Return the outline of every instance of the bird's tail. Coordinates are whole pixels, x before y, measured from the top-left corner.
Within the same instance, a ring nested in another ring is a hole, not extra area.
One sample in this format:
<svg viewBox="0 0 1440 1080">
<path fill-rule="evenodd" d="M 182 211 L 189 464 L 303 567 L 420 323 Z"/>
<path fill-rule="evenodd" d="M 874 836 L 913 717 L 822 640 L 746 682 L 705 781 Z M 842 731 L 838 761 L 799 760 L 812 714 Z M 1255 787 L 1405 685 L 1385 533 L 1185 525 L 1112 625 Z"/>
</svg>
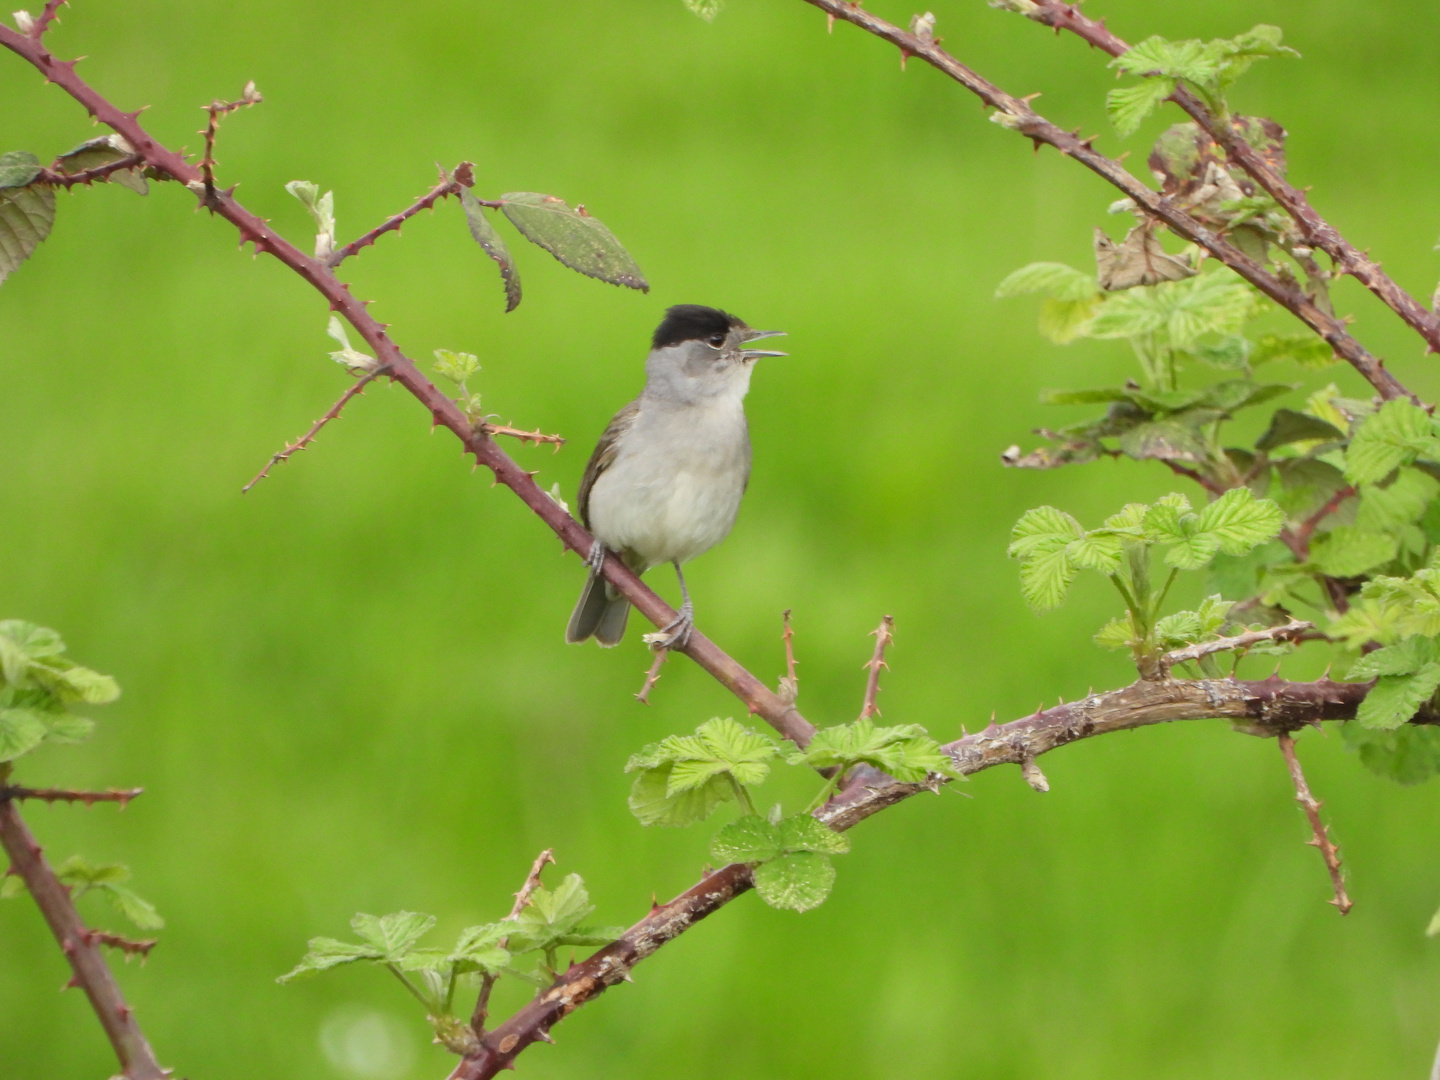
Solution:
<svg viewBox="0 0 1440 1080">
<path fill-rule="evenodd" d="M 630 601 L 613 589 L 600 573 L 592 571 L 587 580 L 573 612 L 566 633 L 566 642 L 571 643 L 582 642 L 593 636 L 602 647 L 616 646 L 623 638 L 630 608 Z"/>
</svg>

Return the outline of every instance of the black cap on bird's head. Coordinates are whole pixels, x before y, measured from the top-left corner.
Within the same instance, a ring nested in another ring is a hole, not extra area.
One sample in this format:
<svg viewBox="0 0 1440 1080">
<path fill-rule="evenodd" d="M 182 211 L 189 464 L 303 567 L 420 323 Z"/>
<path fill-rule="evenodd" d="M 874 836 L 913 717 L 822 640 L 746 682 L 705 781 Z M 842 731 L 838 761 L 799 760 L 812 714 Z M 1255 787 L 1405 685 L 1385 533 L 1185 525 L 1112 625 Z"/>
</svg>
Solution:
<svg viewBox="0 0 1440 1080">
<path fill-rule="evenodd" d="M 668 308 L 664 319 L 654 333 L 652 343 L 653 349 L 661 349 L 681 344 L 688 341 L 703 341 L 717 348 L 724 343 L 732 331 L 739 331 L 738 341 L 747 342 L 778 335 L 784 332 L 753 330 L 741 319 L 722 310 L 702 305 L 682 304 Z M 785 353 L 746 350 L 748 360 L 768 355 L 781 356 Z"/>
</svg>

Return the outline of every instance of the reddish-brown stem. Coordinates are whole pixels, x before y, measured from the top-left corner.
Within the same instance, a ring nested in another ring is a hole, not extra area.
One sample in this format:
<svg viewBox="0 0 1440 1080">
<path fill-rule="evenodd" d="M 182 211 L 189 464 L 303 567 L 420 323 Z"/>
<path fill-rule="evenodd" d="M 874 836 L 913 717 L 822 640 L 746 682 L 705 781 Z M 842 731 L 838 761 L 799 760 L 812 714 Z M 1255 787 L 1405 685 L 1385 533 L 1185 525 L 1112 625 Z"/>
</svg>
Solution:
<svg viewBox="0 0 1440 1080">
<path fill-rule="evenodd" d="M 462 162 L 453 173 L 447 176 L 442 172 L 442 182 L 411 205 L 332 254 L 328 260 L 329 266 L 334 267 L 363 248 L 374 244 L 379 237 L 390 231 L 399 231 L 406 221 L 423 210 L 432 209 L 440 199 L 458 194 L 473 184 L 473 162 Z M 476 200 L 486 207 L 498 208 L 503 205 L 500 201 Z"/>
<path fill-rule="evenodd" d="M 668 655 L 669 649 L 663 646 L 655 649 L 652 662 L 647 672 L 641 691 L 635 695 L 638 702 L 645 705 L 649 705 L 648 698 L 650 693 L 660 676 L 661 669 Z"/>
<path fill-rule="evenodd" d="M 1302 560 L 1308 557 L 1309 543 L 1316 529 L 1325 517 L 1335 512 L 1344 500 L 1356 494 L 1354 486 L 1346 485 L 1338 490 L 1317 510 L 1308 517 L 1293 531 L 1294 539 L 1304 554 L 1299 556 Z"/>
<path fill-rule="evenodd" d="M 234 111 L 259 103 L 264 98 L 256 91 L 253 81 L 246 85 L 241 98 L 232 102 L 216 100 L 204 108 L 208 115 L 207 127 L 200 132 L 204 137 L 204 152 L 199 165 L 207 198 L 214 198 L 214 168 L 217 163 L 213 154 L 220 119 Z"/>
<path fill-rule="evenodd" d="M 1067 744 L 1105 733 L 1182 720 L 1224 718 L 1255 734 L 1272 736 L 1320 719 L 1349 719 L 1372 684 L 1335 683 L 1326 678 L 1310 684 L 1271 679 L 1262 681 L 1206 680 L 1143 680 L 1119 690 L 1097 694 L 967 736 L 943 747 L 963 776 L 1004 764 L 1029 765 L 1032 778 L 1039 773 L 1035 758 Z M 551 987 L 483 1038 L 480 1047 L 461 1060 L 448 1080 L 486 1080 L 513 1066 L 515 1057 L 535 1041 L 547 1041 L 554 1024 L 619 982 L 628 981 L 636 964 L 753 886 L 750 864 L 730 864 L 712 873 L 667 904 L 657 905 L 615 942 L 564 972 Z M 872 769 L 855 769 L 845 789 L 816 813 L 817 819 L 840 832 L 886 807 L 933 787 L 899 782 Z M 1426 710 L 1415 722 L 1440 721 Z"/>
<path fill-rule="evenodd" d="M 385 367 L 381 366 L 363 375 L 343 393 L 333 406 L 296 442 L 275 453 L 255 477 L 241 489 L 243 495 L 268 476 L 271 469 L 275 464 L 288 460 L 293 454 L 308 447 L 323 427 L 333 420 L 338 419 L 348 402 L 362 392 L 366 385 L 387 372 Z"/>
<path fill-rule="evenodd" d="M 1159 665 L 1162 676 L 1168 677 L 1171 669 L 1176 665 L 1185 662 L 1198 660 L 1205 656 L 1228 651 L 1243 651 L 1263 642 L 1288 640 L 1297 641 L 1303 633 L 1314 630 L 1314 623 L 1293 619 L 1286 624 L 1254 631 L 1247 631 L 1238 635 L 1193 645 L 1167 653 L 1160 658 Z"/>
<path fill-rule="evenodd" d="M 45 859 L 41 848 L 26 826 L 13 799 L 0 800 L 0 841 L 11 861 L 12 871 L 22 878 L 70 964 L 73 984 L 84 990 L 120 1062 L 126 1080 L 165 1080 L 168 1074 L 160 1066 L 136 1021 L 98 947 L 101 940 L 84 924 L 74 906 L 67 888 L 60 882 Z"/>
<path fill-rule="evenodd" d="M 54 187 L 68 188 L 78 185 L 88 185 L 97 180 L 104 180 L 113 173 L 143 165 L 144 158 L 136 153 L 120 159 L 89 169 L 68 173 L 54 166 L 43 170 L 34 182 Z"/>
<path fill-rule="evenodd" d="M 535 889 L 539 887 L 543 870 L 546 865 L 556 863 L 552 849 L 546 848 L 535 860 L 521 888 L 517 893 L 508 918 L 514 920 L 523 911 Z M 482 982 L 477 1003 L 472 1015 L 471 1028 L 478 1038 L 484 1038 L 490 996 L 498 976 L 487 973 L 482 976 Z M 508 937 L 497 942 L 500 948 L 507 948 Z"/>
<path fill-rule="evenodd" d="M 782 635 L 786 661 L 786 675 L 779 680 L 779 694 L 781 698 L 792 703 L 798 698 L 798 684 L 797 663 L 793 647 L 794 633 L 791 623 L 791 610 L 787 608 L 783 614 L 783 623 L 784 627 Z"/>
<path fill-rule="evenodd" d="M 1191 480 L 1203 487 L 1207 492 L 1217 496 L 1223 494 L 1228 489 L 1224 486 L 1198 472 L 1169 459 L 1164 459 L 1164 464 L 1175 474 Z"/>
<path fill-rule="evenodd" d="M 1327 827 L 1323 823 L 1319 813 L 1322 803 L 1316 799 L 1311 792 L 1296 754 L 1294 740 L 1290 733 L 1284 732 L 1279 735 L 1277 740 L 1294 785 L 1297 801 L 1302 806 L 1312 829 L 1313 837 L 1309 844 L 1318 848 L 1323 858 L 1331 879 L 1334 896 L 1329 902 L 1335 905 L 1343 916 L 1354 906 L 1345 889 L 1338 847 L 1329 839 Z"/>
<path fill-rule="evenodd" d="M 1171 98 L 1223 148 L 1228 159 L 1238 165 L 1293 218 L 1306 245 L 1325 251 L 1343 273 L 1353 276 L 1405 321 L 1426 341 L 1430 352 L 1440 352 L 1440 316 L 1429 310 L 1380 270 L 1380 266 L 1352 245 L 1310 205 L 1304 193 L 1289 183 L 1241 134 L 1238 128 L 1222 124 L 1193 92 L 1181 85 Z M 1035 0 L 1035 7 L 1026 14 L 1035 21 L 1059 30 L 1068 30 L 1112 56 L 1119 56 L 1131 47 L 1099 21 L 1084 16 L 1076 5 L 1056 0 Z"/>
<path fill-rule="evenodd" d="M 127 959 L 131 956 L 139 956 L 143 962 L 158 942 L 154 939 L 133 940 L 114 933 L 92 929 L 87 933 L 91 942 L 101 944 L 124 953 Z"/>
<path fill-rule="evenodd" d="M 206 207 L 235 226 L 243 242 L 274 257 L 314 287 L 369 345 L 391 379 L 404 387 L 430 412 L 433 424 L 450 429 L 479 464 L 487 467 L 557 534 L 566 547 L 585 557 L 593 546 L 593 537 L 554 501 L 482 429 L 477 430 L 459 406 L 433 385 L 398 347 L 324 261 L 308 255 L 271 230 L 267 222 L 247 210 L 228 192 L 206 190 L 199 168 L 153 139 L 138 121 L 139 112 L 123 113 L 76 74 L 74 61 L 59 61 L 34 40 L 0 25 L 0 44 L 27 60 L 101 122 L 120 133 L 149 166 L 195 191 Z M 815 730 L 803 716 L 697 630 L 692 633 L 682 650 L 785 738 L 803 747 Z M 607 552 L 602 569 L 606 579 L 658 628 L 672 623 L 678 614 L 615 556 Z"/>
<path fill-rule="evenodd" d="M 30 33 L 31 37 L 38 42 L 52 23 L 57 20 L 59 8 L 67 5 L 68 0 L 47 0 L 43 13 L 35 19 L 34 26 Z"/>
<path fill-rule="evenodd" d="M 528 442 L 536 445 L 543 444 L 551 444 L 555 446 L 557 451 L 566 442 L 565 438 L 559 435 L 543 434 L 538 429 L 529 432 L 506 425 L 500 425 L 486 422 L 482 425 L 487 435 L 503 435 L 515 438 L 523 443 Z"/>
<path fill-rule="evenodd" d="M 878 705 L 880 669 L 888 667 L 884 659 L 886 649 L 893 641 L 893 617 L 885 615 L 876 631 L 871 634 L 877 638 L 872 657 L 864 666 L 869 669 L 863 703 L 859 718 L 863 720 L 882 715 Z"/>
<path fill-rule="evenodd" d="M 1133 176 L 1119 162 L 1094 151 L 1092 141 L 1059 128 L 1032 109 L 1028 100 L 1012 96 L 972 71 L 932 40 L 924 40 L 846 0 L 804 0 L 812 5 L 898 47 L 903 53 L 918 57 L 969 90 L 997 111 L 1005 126 L 1017 131 L 1038 145 L 1048 144 L 1085 166 L 1131 198 L 1144 213 L 1165 223 L 1176 234 L 1200 246 L 1314 330 L 1369 381 L 1382 398 L 1415 397 L 1371 354 L 1348 333 L 1344 323 L 1312 302 L 1296 284 L 1286 282 L 1244 254 L 1230 242 Z"/>
<path fill-rule="evenodd" d="M 0 786 L 0 801 L 11 800 L 33 800 L 51 802 L 82 802 L 88 807 L 97 802 L 116 802 L 122 810 L 132 800 L 143 793 L 144 788 L 120 789 L 110 789 L 103 791 L 93 791 L 51 788 L 31 788 L 19 786 Z"/>
</svg>

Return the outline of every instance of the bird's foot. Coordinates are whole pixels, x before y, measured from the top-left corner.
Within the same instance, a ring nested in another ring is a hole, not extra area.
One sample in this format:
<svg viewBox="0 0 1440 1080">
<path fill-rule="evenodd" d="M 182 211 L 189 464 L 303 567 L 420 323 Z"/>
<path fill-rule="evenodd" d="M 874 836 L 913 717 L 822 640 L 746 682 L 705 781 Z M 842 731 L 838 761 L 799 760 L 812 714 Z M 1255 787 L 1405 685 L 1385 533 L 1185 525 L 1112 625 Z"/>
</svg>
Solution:
<svg viewBox="0 0 1440 1080">
<path fill-rule="evenodd" d="M 593 572 L 598 572 L 602 569 L 606 551 L 605 546 L 599 539 L 595 539 L 587 556 L 584 561 L 584 565 Z"/>
<path fill-rule="evenodd" d="M 687 598 L 682 604 L 676 618 L 657 631 L 644 635 L 643 639 L 646 644 L 662 649 L 684 649 L 694 629 L 694 606 Z"/>
</svg>

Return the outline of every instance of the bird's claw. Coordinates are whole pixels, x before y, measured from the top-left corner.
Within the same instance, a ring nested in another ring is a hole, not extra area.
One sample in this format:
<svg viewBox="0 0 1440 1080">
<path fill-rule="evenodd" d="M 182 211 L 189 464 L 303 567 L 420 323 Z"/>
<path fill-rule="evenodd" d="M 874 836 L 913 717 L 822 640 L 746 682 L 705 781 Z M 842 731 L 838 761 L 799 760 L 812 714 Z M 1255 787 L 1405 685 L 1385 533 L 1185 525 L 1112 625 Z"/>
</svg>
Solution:
<svg viewBox="0 0 1440 1080">
<path fill-rule="evenodd" d="M 602 541 L 595 539 L 584 561 L 584 565 L 593 572 L 599 572 L 603 566 L 606 550 Z"/>
<path fill-rule="evenodd" d="M 663 649 L 684 649 L 687 645 L 694 628 L 694 608 L 692 603 L 687 599 L 682 605 L 676 618 L 656 631 L 643 636 L 644 643 L 653 647 Z"/>
</svg>

